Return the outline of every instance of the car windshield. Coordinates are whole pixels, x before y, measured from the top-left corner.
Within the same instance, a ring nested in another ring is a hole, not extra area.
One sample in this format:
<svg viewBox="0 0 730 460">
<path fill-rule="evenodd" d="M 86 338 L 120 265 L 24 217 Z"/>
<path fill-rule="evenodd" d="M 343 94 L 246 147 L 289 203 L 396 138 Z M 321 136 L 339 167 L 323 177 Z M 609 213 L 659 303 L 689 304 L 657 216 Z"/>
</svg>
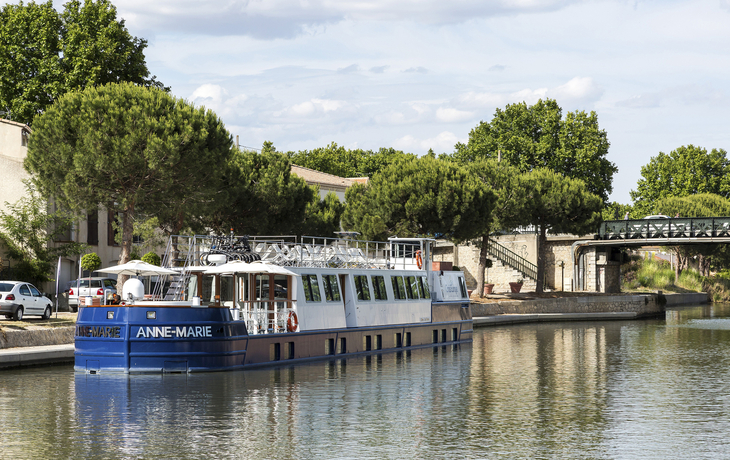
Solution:
<svg viewBox="0 0 730 460">
<path fill-rule="evenodd" d="M 13 283 L 0 283 L 0 292 L 9 292 L 13 289 L 14 285 Z"/>
</svg>

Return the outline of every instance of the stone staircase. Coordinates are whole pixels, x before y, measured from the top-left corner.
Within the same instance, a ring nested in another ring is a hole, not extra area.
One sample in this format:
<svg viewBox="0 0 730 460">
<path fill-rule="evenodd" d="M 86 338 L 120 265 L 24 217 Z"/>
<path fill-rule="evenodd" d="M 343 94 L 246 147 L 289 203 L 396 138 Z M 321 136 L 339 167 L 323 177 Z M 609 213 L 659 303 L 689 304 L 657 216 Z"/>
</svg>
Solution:
<svg viewBox="0 0 730 460">
<path fill-rule="evenodd" d="M 525 277 L 521 272 L 513 268 L 502 263 L 499 259 L 493 258 L 493 266 L 486 271 L 485 282 L 494 284 L 493 292 L 498 293 L 511 292 L 509 282 L 515 282 L 519 279 L 523 279 L 523 286 L 521 292 L 534 292 L 536 288 L 536 280 Z"/>
</svg>

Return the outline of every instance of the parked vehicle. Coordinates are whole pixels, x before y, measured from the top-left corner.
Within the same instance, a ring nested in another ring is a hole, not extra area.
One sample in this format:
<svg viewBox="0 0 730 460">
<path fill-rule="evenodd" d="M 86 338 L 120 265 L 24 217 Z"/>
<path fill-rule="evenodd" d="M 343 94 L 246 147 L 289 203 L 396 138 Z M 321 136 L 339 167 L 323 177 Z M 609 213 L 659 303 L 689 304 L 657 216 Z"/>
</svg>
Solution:
<svg viewBox="0 0 730 460">
<path fill-rule="evenodd" d="M 112 278 L 100 277 L 88 277 L 70 282 L 69 297 L 69 307 L 73 313 L 78 311 L 79 299 L 79 295 L 82 297 L 90 297 L 104 300 L 111 295 L 116 293 L 116 280 Z"/>
<path fill-rule="evenodd" d="M 41 316 L 44 320 L 50 318 L 52 310 L 52 301 L 46 297 L 34 286 L 28 283 L 17 281 L 0 281 L 0 314 L 4 314 L 7 319 L 13 318 L 18 321 L 22 320 L 25 315 L 36 315 Z"/>
</svg>

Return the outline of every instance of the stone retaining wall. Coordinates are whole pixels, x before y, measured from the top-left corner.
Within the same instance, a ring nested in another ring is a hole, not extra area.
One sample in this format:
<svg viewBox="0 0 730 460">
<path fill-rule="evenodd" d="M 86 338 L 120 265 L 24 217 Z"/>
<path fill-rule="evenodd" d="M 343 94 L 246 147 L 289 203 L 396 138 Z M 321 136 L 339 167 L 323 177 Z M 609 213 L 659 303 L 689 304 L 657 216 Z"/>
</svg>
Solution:
<svg viewBox="0 0 730 460">
<path fill-rule="evenodd" d="M 6 328 L 0 328 L 0 349 L 21 347 L 70 344 L 74 343 L 74 336 L 75 326 L 65 326 L 63 327 L 43 328 L 23 330 L 14 330 Z"/>
<path fill-rule="evenodd" d="M 668 305 L 675 306 L 684 304 L 707 303 L 709 297 L 705 294 L 641 294 L 633 295 L 594 296 L 505 301 L 490 303 L 472 303 L 471 308 L 473 317 L 507 314 L 565 313 L 631 312 L 635 312 L 639 316 L 650 316 L 662 314 Z"/>
</svg>

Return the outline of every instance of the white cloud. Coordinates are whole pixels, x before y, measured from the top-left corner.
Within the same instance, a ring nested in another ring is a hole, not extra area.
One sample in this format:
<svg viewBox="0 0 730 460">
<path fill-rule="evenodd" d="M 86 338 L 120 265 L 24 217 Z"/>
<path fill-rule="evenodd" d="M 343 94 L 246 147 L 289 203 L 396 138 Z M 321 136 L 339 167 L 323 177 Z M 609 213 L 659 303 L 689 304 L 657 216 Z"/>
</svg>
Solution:
<svg viewBox="0 0 730 460">
<path fill-rule="evenodd" d="M 580 105 L 584 105 L 592 103 L 599 99 L 602 95 L 604 90 L 596 84 L 592 78 L 588 77 L 575 77 L 566 83 L 555 88 L 549 91 L 547 95 L 552 98 L 557 100 L 559 104 Z"/>
<path fill-rule="evenodd" d="M 453 108 L 449 108 L 439 107 L 436 112 L 436 117 L 439 121 L 449 123 L 466 121 L 474 117 L 474 113 L 470 111 L 464 111 Z"/>
<path fill-rule="evenodd" d="M 273 115 L 276 117 L 305 118 L 316 116 L 320 117 L 349 107 L 345 101 L 313 98 L 313 99 L 297 104 L 291 106 L 282 111 L 275 112 Z"/>
<path fill-rule="evenodd" d="M 432 138 L 424 139 L 420 140 L 411 135 L 404 136 L 394 141 L 392 146 L 397 149 L 405 151 L 426 151 L 432 148 L 436 153 L 453 152 L 453 146 L 458 142 L 464 142 L 468 139 L 460 139 L 454 134 L 448 131 L 444 131 Z"/>
<path fill-rule="evenodd" d="M 255 37 L 260 39 L 291 38 L 301 34 L 316 33 L 316 28 L 346 20 L 359 21 L 411 21 L 416 23 L 437 25 L 462 23 L 477 18 L 486 18 L 523 13 L 536 13 L 559 10 L 583 0 L 453 0 L 446 2 L 442 0 L 361 0 L 357 1 L 325 0 L 229 0 L 225 2 L 197 0 L 119 0 L 115 3 L 121 16 L 136 27 L 160 32 L 170 31 L 209 35 L 242 35 Z"/>
</svg>

